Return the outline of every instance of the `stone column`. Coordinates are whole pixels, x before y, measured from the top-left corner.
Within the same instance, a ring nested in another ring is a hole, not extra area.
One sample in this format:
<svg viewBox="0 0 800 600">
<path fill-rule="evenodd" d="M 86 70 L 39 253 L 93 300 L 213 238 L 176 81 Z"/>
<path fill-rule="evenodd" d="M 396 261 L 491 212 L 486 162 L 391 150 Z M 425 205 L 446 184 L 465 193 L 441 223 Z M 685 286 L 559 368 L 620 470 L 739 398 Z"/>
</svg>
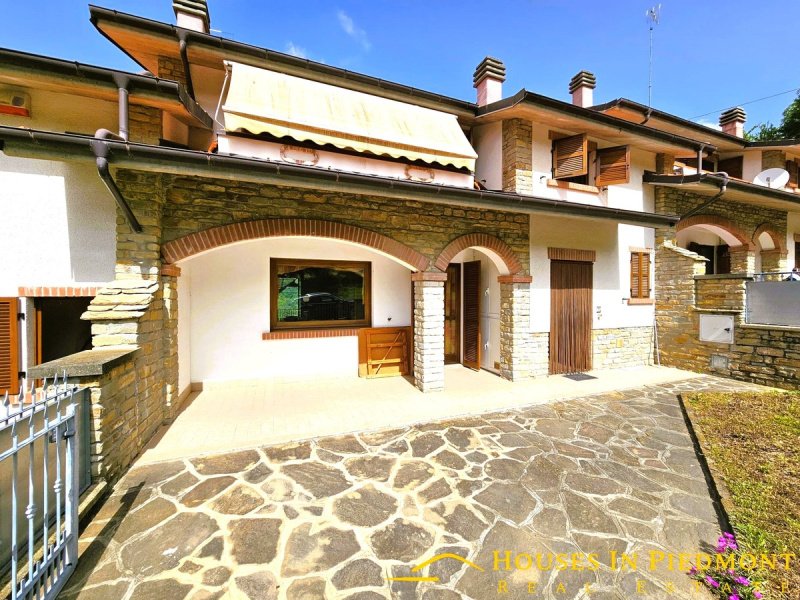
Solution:
<svg viewBox="0 0 800 600">
<path fill-rule="evenodd" d="M 771 250 L 763 250 L 760 252 L 761 260 L 761 272 L 784 272 L 788 270 L 787 259 L 786 253 L 782 253 L 781 250 L 776 248 Z"/>
<path fill-rule="evenodd" d="M 164 414 L 164 423 L 170 423 L 174 419 L 179 408 L 178 357 L 178 305 L 177 282 L 181 272 L 180 268 L 174 265 L 164 265 L 161 269 L 163 292 L 163 337 L 162 346 L 164 365 L 165 393 Z"/>
<path fill-rule="evenodd" d="M 531 276 L 517 275 L 505 275 L 497 278 L 500 285 L 500 362 L 501 376 L 511 381 L 518 381 L 531 376 L 530 292 Z"/>
<path fill-rule="evenodd" d="M 524 194 L 533 194 L 532 169 L 532 129 L 531 122 L 523 119 L 507 119 L 502 122 L 502 179 L 503 191 Z"/>
<path fill-rule="evenodd" d="M 419 272 L 411 274 L 414 288 L 414 377 L 416 386 L 423 392 L 440 391 L 444 389 L 444 283 L 447 277 L 445 272 Z"/>
<path fill-rule="evenodd" d="M 752 274 L 755 270 L 755 253 L 752 248 L 745 246 L 741 246 L 737 247 L 731 247 L 729 251 L 730 255 L 730 270 L 731 274 L 740 273 Z"/>
</svg>

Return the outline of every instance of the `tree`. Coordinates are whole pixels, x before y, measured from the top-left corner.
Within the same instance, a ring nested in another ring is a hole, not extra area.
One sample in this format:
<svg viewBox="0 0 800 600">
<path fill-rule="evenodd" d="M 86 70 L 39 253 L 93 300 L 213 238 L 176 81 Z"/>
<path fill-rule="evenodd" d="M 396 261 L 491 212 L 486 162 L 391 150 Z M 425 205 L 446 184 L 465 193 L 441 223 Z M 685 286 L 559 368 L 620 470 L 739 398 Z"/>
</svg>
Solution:
<svg viewBox="0 0 800 600">
<path fill-rule="evenodd" d="M 800 92 L 797 96 L 783 112 L 782 120 L 780 126 L 775 126 L 770 122 L 758 124 L 748 130 L 745 134 L 746 139 L 752 141 L 766 141 L 780 139 L 791 139 L 800 138 Z"/>
</svg>

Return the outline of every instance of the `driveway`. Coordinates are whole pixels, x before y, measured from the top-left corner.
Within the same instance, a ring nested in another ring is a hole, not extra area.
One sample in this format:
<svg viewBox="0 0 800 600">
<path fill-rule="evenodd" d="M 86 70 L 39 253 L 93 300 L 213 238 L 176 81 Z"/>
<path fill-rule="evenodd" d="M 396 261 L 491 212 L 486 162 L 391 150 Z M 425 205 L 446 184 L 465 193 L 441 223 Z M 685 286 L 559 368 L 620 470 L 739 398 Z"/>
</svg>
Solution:
<svg viewBox="0 0 800 600">
<path fill-rule="evenodd" d="M 121 481 L 82 537 L 79 567 L 62 599 L 208 600 L 220 598 L 309 600 L 318 599 L 376 600 L 388 598 L 434 600 L 513 598 L 589 598 L 596 600 L 635 598 L 705 598 L 686 577 L 677 555 L 709 550 L 722 531 L 677 398 L 681 391 L 753 387 L 723 379 L 700 378 L 379 432 L 317 439 L 312 441 L 152 464 L 134 469 Z"/>
</svg>

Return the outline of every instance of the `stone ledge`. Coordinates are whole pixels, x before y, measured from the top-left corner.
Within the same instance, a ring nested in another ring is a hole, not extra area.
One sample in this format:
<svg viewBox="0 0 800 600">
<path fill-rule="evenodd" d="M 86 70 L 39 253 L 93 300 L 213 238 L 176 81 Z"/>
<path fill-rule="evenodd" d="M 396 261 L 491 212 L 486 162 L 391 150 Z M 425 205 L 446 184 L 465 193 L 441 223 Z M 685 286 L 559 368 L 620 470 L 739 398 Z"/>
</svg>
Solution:
<svg viewBox="0 0 800 600">
<path fill-rule="evenodd" d="M 738 326 L 744 329 L 763 330 L 786 331 L 784 332 L 800 333 L 800 327 L 787 326 L 783 325 L 776 325 L 754 324 L 742 324 Z"/>
<path fill-rule="evenodd" d="M 131 347 L 108 349 L 100 349 L 84 351 L 32 367 L 27 372 L 28 378 L 33 379 L 51 378 L 57 375 L 61 376 L 66 371 L 68 377 L 94 376 L 105 374 L 113 368 L 123 362 L 124 358 L 135 352 L 139 347 Z"/>
<path fill-rule="evenodd" d="M 716 313 L 725 314 L 740 314 L 744 312 L 744 310 L 740 309 L 712 308 L 704 308 L 693 306 L 692 310 L 699 313 L 708 313 L 712 314 Z"/>
</svg>

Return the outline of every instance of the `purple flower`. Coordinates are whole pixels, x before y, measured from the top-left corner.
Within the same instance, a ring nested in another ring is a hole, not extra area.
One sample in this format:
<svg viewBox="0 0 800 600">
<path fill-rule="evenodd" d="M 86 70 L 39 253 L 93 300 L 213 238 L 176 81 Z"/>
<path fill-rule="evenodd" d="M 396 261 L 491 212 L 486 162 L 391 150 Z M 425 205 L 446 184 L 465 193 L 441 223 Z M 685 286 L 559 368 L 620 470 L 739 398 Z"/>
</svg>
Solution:
<svg viewBox="0 0 800 600">
<path fill-rule="evenodd" d="M 745 586 L 749 586 L 751 582 L 750 581 L 750 580 L 745 577 L 741 576 L 734 578 L 735 583 Z"/>
<path fill-rule="evenodd" d="M 688 573 L 689 575 L 693 575 L 697 574 L 698 571 L 696 567 L 694 566 L 692 566 L 689 571 Z"/>
<path fill-rule="evenodd" d="M 755 598 L 760 600 L 763 596 L 759 591 L 755 591 L 754 594 Z"/>
<path fill-rule="evenodd" d="M 741 600 L 740 596 L 737 594 L 733 594 L 729 596 L 728 600 Z"/>
<path fill-rule="evenodd" d="M 710 576 L 706 576 L 705 579 L 706 583 L 712 587 L 717 588 L 719 588 L 720 584 Z"/>
</svg>

